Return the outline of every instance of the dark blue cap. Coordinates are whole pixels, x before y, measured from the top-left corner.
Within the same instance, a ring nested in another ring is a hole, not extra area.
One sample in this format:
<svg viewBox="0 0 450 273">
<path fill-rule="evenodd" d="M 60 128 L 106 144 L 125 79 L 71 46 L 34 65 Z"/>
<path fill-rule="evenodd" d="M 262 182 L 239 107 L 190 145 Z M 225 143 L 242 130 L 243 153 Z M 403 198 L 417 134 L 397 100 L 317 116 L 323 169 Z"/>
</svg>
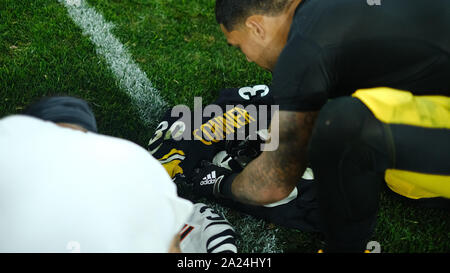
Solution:
<svg viewBox="0 0 450 273">
<path fill-rule="evenodd" d="M 25 110 L 23 114 L 39 118 L 43 120 L 50 121 L 57 123 L 63 123 L 74 124 L 82 127 L 89 131 L 97 133 L 97 126 L 95 116 L 86 101 L 77 98 L 66 96 L 59 96 L 55 97 L 51 97 L 45 98 L 31 105 Z"/>
</svg>

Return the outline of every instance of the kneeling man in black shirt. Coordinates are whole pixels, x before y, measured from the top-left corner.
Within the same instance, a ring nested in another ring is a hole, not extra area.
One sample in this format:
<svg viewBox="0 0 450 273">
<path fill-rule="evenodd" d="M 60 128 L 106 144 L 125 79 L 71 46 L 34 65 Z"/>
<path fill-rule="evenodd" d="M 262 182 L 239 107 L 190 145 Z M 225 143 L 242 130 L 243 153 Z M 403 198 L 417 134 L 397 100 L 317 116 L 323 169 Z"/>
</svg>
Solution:
<svg viewBox="0 0 450 273">
<path fill-rule="evenodd" d="M 230 45 L 240 49 L 250 61 L 273 73 L 272 91 L 276 102 L 280 106 L 279 117 L 272 120 L 272 128 L 279 128 L 279 146 L 277 150 L 264 152 L 247 166 L 241 174 L 227 176 L 211 188 L 211 193 L 251 204 L 269 204 L 285 198 L 297 184 L 308 163 L 312 166 L 318 186 L 318 200 L 327 247 L 325 251 L 363 251 L 374 229 L 382 181 L 393 191 L 410 199 L 450 199 L 450 2 L 446 0 L 425 1 L 421 0 L 382 0 L 378 6 L 363 0 L 216 0 L 216 18 Z"/>
</svg>

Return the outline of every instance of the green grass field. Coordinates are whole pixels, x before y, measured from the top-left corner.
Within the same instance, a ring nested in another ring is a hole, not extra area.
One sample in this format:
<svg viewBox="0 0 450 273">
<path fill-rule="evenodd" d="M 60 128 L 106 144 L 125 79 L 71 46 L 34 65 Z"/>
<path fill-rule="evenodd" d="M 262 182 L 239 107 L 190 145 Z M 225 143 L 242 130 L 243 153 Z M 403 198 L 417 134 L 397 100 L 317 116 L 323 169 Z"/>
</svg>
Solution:
<svg viewBox="0 0 450 273">
<path fill-rule="evenodd" d="M 128 95 L 118 86 L 118 80 L 112 73 L 104 59 L 97 54 L 95 47 L 70 18 L 65 7 L 56 0 L 0 0 L 0 117 L 20 112 L 26 105 L 40 97 L 47 95 L 64 94 L 78 96 L 90 102 L 96 115 L 100 133 L 128 139 L 144 147 L 154 130 L 144 125 Z M 145 73 L 171 107 L 181 103 L 192 107 L 194 96 L 202 96 L 204 103 L 212 102 L 221 88 L 246 86 L 255 84 L 270 83 L 271 75 L 253 64 L 248 64 L 241 53 L 226 45 L 226 41 L 214 19 L 214 0 L 88 0 L 89 4 L 116 26 L 112 32 L 129 50 L 134 60 Z M 380 242 L 383 252 L 450 252 L 450 217 L 448 211 L 419 207 L 397 198 L 385 191 L 382 196 L 377 228 L 373 240 Z M 316 252 L 321 246 L 321 236 L 283 228 L 224 209 L 224 213 L 240 234 L 238 245 L 240 252 Z"/>
</svg>

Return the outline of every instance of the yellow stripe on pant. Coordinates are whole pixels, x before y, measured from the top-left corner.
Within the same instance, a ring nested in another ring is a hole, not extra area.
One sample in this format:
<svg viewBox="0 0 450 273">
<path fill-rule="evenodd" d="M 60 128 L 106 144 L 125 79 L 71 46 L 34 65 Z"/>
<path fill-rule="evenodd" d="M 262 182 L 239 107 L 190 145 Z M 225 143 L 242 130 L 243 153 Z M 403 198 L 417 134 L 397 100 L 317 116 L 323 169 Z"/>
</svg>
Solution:
<svg viewBox="0 0 450 273">
<path fill-rule="evenodd" d="M 440 197 L 450 198 L 450 176 L 436 175 L 424 174 L 415 172 L 389 169 L 385 172 L 385 179 L 390 189 L 397 193 L 412 199 Z"/>
<path fill-rule="evenodd" d="M 409 92 L 383 87 L 377 88 L 357 90 L 353 95 L 364 103 L 371 111 L 377 119 L 386 124 L 397 124 L 439 129 L 450 129 L 450 102 L 450 98 L 445 96 L 416 96 Z M 397 193 L 409 198 L 414 199 L 440 197 L 450 198 L 450 175 L 428 174 L 411 171 L 392 169 L 388 169 L 385 173 L 385 180 L 390 189 Z M 449 163 L 449 174 L 450 174 L 450 161 Z M 450 140 L 450 130 L 449 131 L 449 142 Z"/>
</svg>

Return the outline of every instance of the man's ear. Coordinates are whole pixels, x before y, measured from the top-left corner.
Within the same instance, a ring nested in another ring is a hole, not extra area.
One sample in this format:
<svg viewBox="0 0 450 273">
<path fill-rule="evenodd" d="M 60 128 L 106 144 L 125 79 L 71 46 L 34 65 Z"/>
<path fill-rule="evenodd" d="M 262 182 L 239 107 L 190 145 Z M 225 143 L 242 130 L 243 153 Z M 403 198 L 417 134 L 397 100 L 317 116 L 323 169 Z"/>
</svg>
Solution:
<svg viewBox="0 0 450 273">
<path fill-rule="evenodd" d="M 246 20 L 245 25 L 250 33 L 255 36 L 262 40 L 266 39 L 266 31 L 264 25 L 264 20 L 263 16 L 259 15 L 250 15 Z"/>
</svg>

